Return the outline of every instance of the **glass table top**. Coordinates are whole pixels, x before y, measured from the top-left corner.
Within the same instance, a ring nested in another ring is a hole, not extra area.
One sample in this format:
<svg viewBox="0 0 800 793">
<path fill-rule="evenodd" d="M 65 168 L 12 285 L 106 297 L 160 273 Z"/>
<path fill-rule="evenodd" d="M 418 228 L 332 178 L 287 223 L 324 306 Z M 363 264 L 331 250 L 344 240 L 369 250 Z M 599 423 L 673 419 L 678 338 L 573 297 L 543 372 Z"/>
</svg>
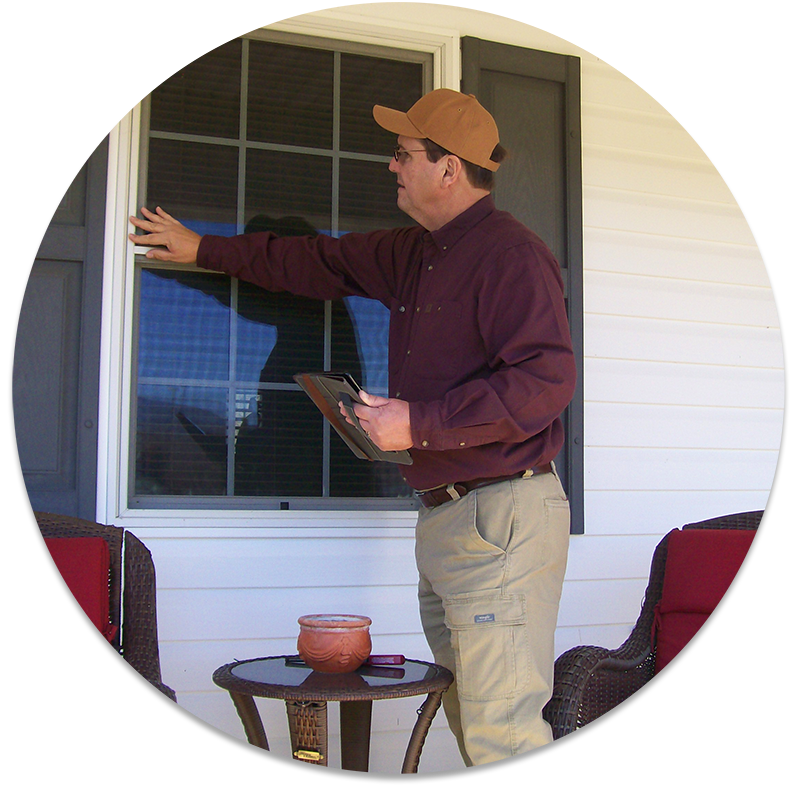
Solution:
<svg viewBox="0 0 800 793">
<path fill-rule="evenodd" d="M 254 683 L 307 689 L 311 687 L 324 689 L 329 687 L 338 689 L 349 682 L 358 686 L 372 688 L 384 686 L 395 686 L 399 684 L 419 684 L 433 679 L 441 675 L 441 670 L 432 665 L 407 659 L 402 665 L 390 666 L 370 666 L 364 665 L 354 672 L 346 674 L 328 674 L 316 672 L 304 664 L 298 656 L 280 656 L 240 662 L 230 668 L 230 672 L 234 677 Z"/>
</svg>

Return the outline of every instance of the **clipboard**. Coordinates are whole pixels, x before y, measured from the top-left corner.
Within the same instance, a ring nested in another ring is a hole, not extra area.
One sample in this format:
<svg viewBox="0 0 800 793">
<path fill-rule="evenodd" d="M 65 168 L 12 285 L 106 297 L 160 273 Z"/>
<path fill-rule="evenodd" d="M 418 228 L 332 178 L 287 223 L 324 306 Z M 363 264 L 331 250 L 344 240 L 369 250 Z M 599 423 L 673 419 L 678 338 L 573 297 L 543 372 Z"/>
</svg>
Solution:
<svg viewBox="0 0 800 793">
<path fill-rule="evenodd" d="M 411 456 L 407 450 L 397 451 L 383 451 L 374 444 L 363 429 L 353 409 L 354 405 L 363 403 L 358 396 L 360 387 L 349 373 L 323 372 L 321 373 L 303 373 L 294 375 L 294 380 L 310 398 L 355 455 L 360 459 L 390 462 L 406 465 L 412 465 Z M 354 425 L 347 423 L 342 416 L 339 409 L 339 401 L 343 404 Z"/>
</svg>

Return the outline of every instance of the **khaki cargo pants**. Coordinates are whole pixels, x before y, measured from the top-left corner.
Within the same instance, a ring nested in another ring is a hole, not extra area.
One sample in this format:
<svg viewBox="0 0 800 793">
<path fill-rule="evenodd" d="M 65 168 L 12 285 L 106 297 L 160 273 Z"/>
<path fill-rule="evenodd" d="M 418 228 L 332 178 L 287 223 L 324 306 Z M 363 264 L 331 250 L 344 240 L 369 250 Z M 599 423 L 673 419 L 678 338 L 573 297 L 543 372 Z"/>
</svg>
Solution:
<svg viewBox="0 0 800 793">
<path fill-rule="evenodd" d="M 455 501 L 420 510 L 416 532 L 416 555 L 419 574 L 419 602 L 423 628 L 436 662 L 454 672 L 456 682 L 445 695 L 442 705 L 466 765 L 483 764 L 526 752 L 552 741 L 552 731 L 540 712 L 551 696 L 554 658 L 554 635 L 568 551 L 570 515 L 569 505 L 557 475 L 551 473 L 497 483 L 477 489 Z"/>
</svg>

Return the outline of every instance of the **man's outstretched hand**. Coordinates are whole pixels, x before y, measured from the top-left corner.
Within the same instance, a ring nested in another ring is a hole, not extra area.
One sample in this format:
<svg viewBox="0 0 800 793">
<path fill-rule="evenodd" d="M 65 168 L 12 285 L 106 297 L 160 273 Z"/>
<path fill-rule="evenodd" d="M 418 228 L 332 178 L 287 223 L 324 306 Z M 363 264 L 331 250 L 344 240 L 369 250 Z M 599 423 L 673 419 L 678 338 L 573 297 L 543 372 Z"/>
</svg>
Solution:
<svg viewBox="0 0 800 793">
<path fill-rule="evenodd" d="M 368 434 L 374 444 L 384 451 L 397 451 L 409 449 L 412 445 L 409 412 L 409 403 L 402 400 L 386 398 L 369 394 L 361 389 L 358 396 L 365 404 L 354 404 L 353 407 L 362 427 Z M 340 402 L 340 412 L 352 424 L 346 413 Z"/>
<path fill-rule="evenodd" d="M 132 225 L 148 233 L 143 235 L 129 234 L 129 239 L 137 245 L 156 246 L 147 252 L 147 258 L 174 263 L 192 264 L 196 262 L 201 235 L 190 230 L 159 207 L 154 214 L 145 208 L 140 209 L 145 220 L 131 215 L 129 219 Z"/>
</svg>

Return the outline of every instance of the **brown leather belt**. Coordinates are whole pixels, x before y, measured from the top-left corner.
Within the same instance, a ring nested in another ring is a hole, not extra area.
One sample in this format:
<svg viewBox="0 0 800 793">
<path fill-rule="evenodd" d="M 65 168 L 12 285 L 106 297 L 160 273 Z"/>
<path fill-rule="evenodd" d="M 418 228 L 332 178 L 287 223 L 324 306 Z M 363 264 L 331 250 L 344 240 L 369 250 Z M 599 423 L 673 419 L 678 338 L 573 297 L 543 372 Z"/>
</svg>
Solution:
<svg viewBox="0 0 800 793">
<path fill-rule="evenodd" d="M 416 491 L 416 494 L 423 506 L 430 508 L 458 499 L 475 489 L 495 483 L 533 476 L 552 472 L 552 465 L 548 464 L 536 466 L 531 469 L 506 476 L 502 476 L 479 479 L 445 485 L 422 491 Z"/>
</svg>

